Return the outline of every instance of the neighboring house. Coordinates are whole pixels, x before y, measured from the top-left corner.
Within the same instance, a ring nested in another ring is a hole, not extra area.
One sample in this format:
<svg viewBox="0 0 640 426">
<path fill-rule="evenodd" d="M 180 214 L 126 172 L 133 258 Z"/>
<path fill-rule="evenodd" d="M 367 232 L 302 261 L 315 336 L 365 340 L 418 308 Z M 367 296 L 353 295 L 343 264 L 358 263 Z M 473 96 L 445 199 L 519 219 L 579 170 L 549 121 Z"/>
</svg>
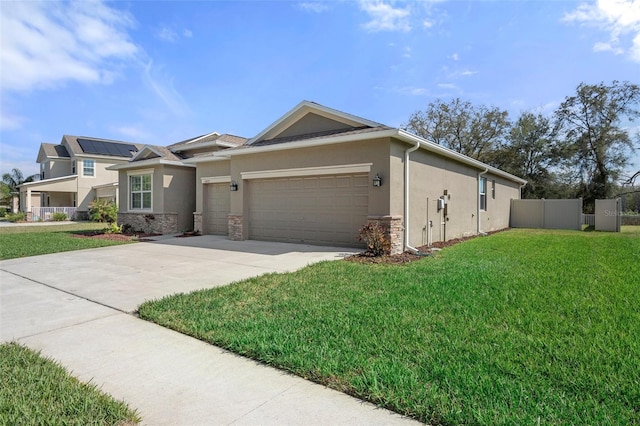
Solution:
<svg viewBox="0 0 640 426">
<path fill-rule="evenodd" d="M 108 169 L 119 173 L 119 195 L 120 199 L 118 217 L 118 222 L 137 230 L 149 233 L 176 233 L 194 229 L 194 212 L 196 205 L 196 165 L 188 163 L 186 160 L 204 155 L 211 155 L 217 151 L 238 146 L 246 142 L 245 138 L 214 132 L 164 147 L 151 145 L 146 145 L 125 164 L 115 165 Z"/>
<path fill-rule="evenodd" d="M 233 240 L 250 239 L 341 246 L 358 246 L 359 228 L 369 222 L 379 222 L 391 244 L 393 253 L 438 241 L 478 234 L 509 227 L 510 200 L 520 198 L 520 189 L 527 181 L 409 133 L 311 102 L 303 101 L 252 139 L 243 144 L 182 159 L 178 167 L 195 166 L 195 191 L 184 189 L 171 192 L 183 203 L 194 206 L 194 228 L 206 234 L 226 235 Z M 161 212 L 162 194 L 156 186 L 167 187 L 168 179 L 150 167 L 141 173 L 153 182 L 149 212 Z M 138 185 L 133 166 L 119 167 L 121 198 L 137 196 L 123 182 Z M 164 211 L 175 209 L 164 205 Z"/>
<path fill-rule="evenodd" d="M 30 220 L 46 219 L 51 212 L 58 208 L 67 213 L 72 212 L 81 217 L 85 216 L 92 201 L 96 199 L 105 199 L 117 202 L 118 173 L 107 169 L 116 164 L 127 163 L 130 158 L 139 151 L 142 145 L 91 137 L 64 135 L 60 144 L 41 143 L 37 161 L 40 165 L 40 180 L 20 185 L 20 195 L 21 205 Z M 33 201 L 36 193 L 40 194 L 39 202 Z"/>
</svg>

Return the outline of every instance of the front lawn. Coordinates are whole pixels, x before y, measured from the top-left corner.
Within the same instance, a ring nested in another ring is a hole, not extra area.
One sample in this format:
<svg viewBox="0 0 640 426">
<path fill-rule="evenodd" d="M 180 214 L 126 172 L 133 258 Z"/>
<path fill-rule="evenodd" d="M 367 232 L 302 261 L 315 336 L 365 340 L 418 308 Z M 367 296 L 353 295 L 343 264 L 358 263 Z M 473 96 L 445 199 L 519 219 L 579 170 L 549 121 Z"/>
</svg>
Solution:
<svg viewBox="0 0 640 426">
<path fill-rule="evenodd" d="M 126 425 L 138 424 L 140 417 L 123 402 L 117 401 L 102 392 L 94 385 L 82 383 L 69 375 L 65 369 L 56 363 L 23 346 L 13 343 L 0 344 L 0 420 L 0 424 L 7 425 Z"/>
<path fill-rule="evenodd" d="M 464 242 L 425 259 L 405 265 L 371 265 L 343 261 L 318 263 L 294 273 L 266 275 L 224 287 L 148 302 L 140 307 L 141 317 L 370 401 L 430 424 L 640 424 L 640 237 L 640 227 L 625 227 L 621 233 L 532 230 L 514 230 Z"/>
<path fill-rule="evenodd" d="M 39 255 L 67 251 L 102 247 L 126 243 L 123 241 L 119 241 L 85 238 L 78 238 L 77 234 L 83 232 L 101 230 L 107 226 L 103 223 L 85 222 L 71 224 L 59 225 L 0 227 L 0 260 Z"/>
</svg>

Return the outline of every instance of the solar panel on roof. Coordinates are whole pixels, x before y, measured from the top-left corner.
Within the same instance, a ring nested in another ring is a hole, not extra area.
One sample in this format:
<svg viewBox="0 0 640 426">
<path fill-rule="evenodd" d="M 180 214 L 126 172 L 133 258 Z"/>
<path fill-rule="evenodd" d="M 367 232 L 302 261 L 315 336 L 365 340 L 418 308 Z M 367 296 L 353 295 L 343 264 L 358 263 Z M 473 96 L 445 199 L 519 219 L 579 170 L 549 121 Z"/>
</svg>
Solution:
<svg viewBox="0 0 640 426">
<path fill-rule="evenodd" d="M 101 141 L 86 139 L 82 139 L 78 138 L 77 141 L 84 153 L 111 156 L 132 157 L 133 153 L 137 152 L 137 148 L 131 144 Z"/>
</svg>

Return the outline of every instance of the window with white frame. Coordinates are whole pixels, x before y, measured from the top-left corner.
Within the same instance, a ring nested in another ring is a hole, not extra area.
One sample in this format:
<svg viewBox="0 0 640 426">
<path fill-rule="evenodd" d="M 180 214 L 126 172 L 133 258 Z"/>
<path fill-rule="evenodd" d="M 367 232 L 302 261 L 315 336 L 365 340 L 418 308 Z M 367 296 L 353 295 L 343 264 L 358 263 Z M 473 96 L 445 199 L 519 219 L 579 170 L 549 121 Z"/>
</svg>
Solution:
<svg viewBox="0 0 640 426">
<path fill-rule="evenodd" d="M 487 182 L 486 178 L 482 177 L 480 179 L 479 186 L 480 208 L 482 210 L 487 210 L 487 201 L 486 192 Z"/>
<path fill-rule="evenodd" d="M 71 163 L 72 170 L 71 173 L 75 175 L 76 173 L 76 163 L 77 162 L 73 161 Z"/>
<path fill-rule="evenodd" d="M 151 210 L 152 206 L 152 174 L 142 174 L 138 175 L 129 175 L 130 201 L 130 210 Z"/>
<path fill-rule="evenodd" d="M 45 165 L 44 163 L 40 163 L 40 179 L 43 180 L 45 179 Z"/>
<path fill-rule="evenodd" d="M 494 180 L 492 180 L 492 186 L 491 190 L 492 194 L 492 199 L 495 199 L 496 191 L 496 181 Z"/>
<path fill-rule="evenodd" d="M 95 176 L 95 164 L 94 160 L 83 160 L 83 176 Z"/>
</svg>

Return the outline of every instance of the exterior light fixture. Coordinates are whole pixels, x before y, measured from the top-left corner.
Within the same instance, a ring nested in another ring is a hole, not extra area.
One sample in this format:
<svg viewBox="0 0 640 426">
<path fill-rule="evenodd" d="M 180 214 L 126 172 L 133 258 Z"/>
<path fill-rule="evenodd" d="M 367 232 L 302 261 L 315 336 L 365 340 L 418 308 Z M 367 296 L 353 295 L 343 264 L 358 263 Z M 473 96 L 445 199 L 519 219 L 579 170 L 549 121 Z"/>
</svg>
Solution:
<svg viewBox="0 0 640 426">
<path fill-rule="evenodd" d="M 236 181 L 232 181 L 230 184 L 230 191 L 238 191 L 238 185 Z"/>
<path fill-rule="evenodd" d="M 377 172 L 372 181 L 374 187 L 378 187 L 382 186 L 382 179 Z"/>
</svg>

